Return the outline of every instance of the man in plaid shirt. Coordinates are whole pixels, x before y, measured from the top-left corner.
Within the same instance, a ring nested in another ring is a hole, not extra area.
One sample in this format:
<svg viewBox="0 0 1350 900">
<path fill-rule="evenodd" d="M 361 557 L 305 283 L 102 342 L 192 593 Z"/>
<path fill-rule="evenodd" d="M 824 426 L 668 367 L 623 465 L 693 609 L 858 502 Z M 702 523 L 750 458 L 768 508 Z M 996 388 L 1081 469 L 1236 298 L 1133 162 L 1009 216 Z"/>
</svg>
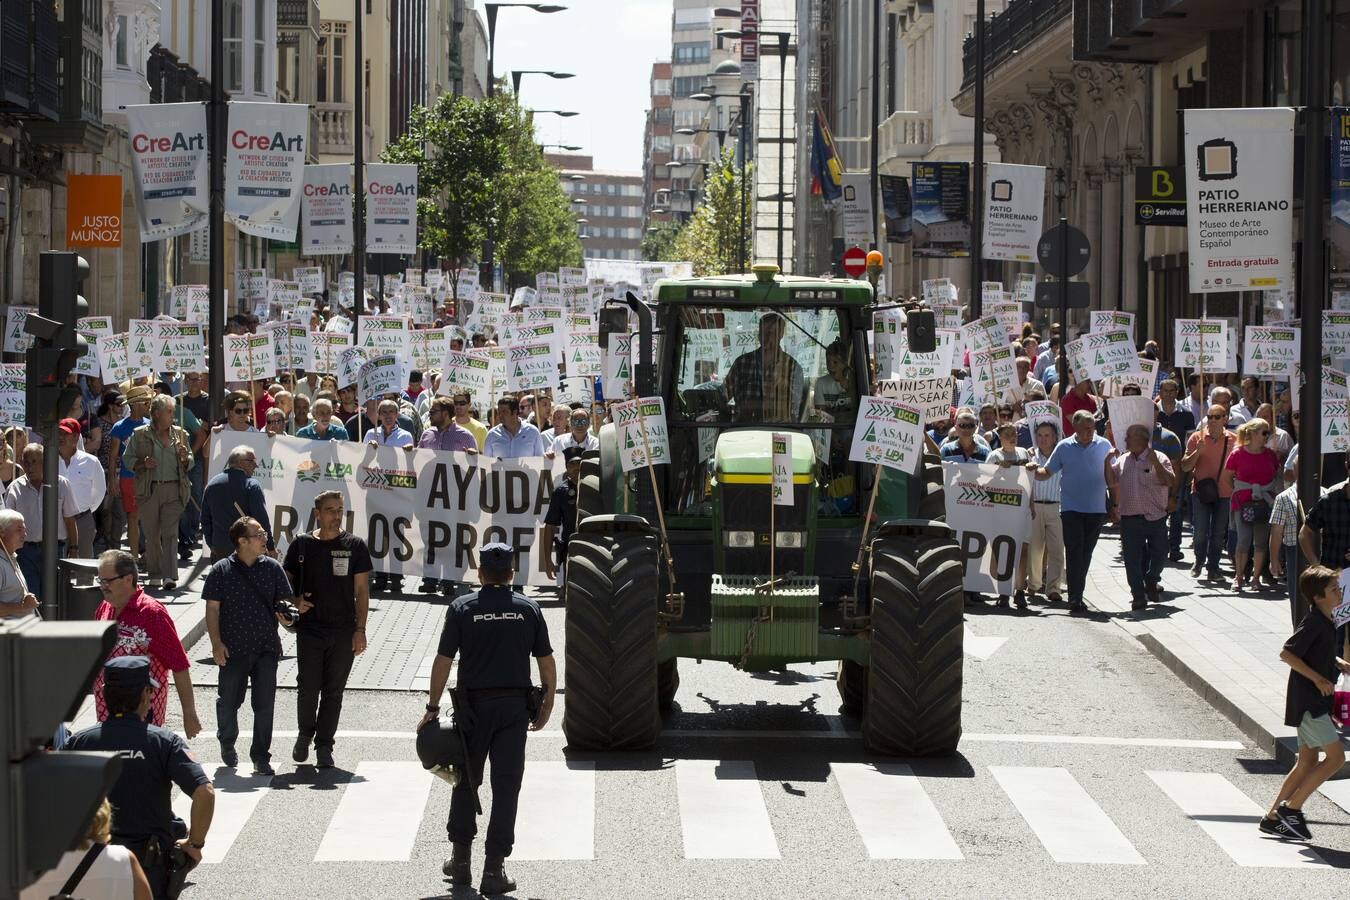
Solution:
<svg viewBox="0 0 1350 900">
<path fill-rule="evenodd" d="M 735 402 L 735 421 L 764 422 L 800 422 L 805 391 L 802 368 L 780 345 L 785 329 L 785 322 L 779 314 L 770 313 L 759 321 L 760 348 L 741 355 L 734 361 L 726 378 L 727 393 Z"/>
</svg>

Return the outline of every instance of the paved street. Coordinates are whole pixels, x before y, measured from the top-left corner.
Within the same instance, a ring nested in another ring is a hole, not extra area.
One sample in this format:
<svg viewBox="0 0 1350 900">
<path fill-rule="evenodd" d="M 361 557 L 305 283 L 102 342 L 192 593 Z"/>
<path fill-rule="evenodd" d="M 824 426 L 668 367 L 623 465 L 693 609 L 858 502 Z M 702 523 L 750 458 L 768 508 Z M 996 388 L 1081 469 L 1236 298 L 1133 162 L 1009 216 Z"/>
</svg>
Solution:
<svg viewBox="0 0 1350 900">
<path fill-rule="evenodd" d="M 867 756 L 850 720 L 838 717 L 832 664 L 795 667 L 791 673 L 748 677 L 723 664 L 683 664 L 678 705 L 658 746 L 649 754 L 568 754 L 560 730 L 561 708 L 545 732 L 531 736 L 513 867 L 523 897 L 666 897 L 1039 896 L 1332 896 L 1341 894 L 1350 857 L 1350 791 L 1334 783 L 1307 806 L 1315 839 L 1311 847 L 1261 838 L 1254 826 L 1284 770 L 1111 620 L 1069 618 L 1061 609 L 1009 617 L 982 610 L 969 615 L 962 751 L 951 759 L 896 762 Z M 207 857 L 186 897 L 428 897 L 449 890 L 441 874 L 450 788 L 422 772 L 412 751 L 412 730 L 424 701 L 415 692 L 379 690 L 349 691 L 336 756 L 340 768 L 323 772 L 290 763 L 295 691 L 281 690 L 274 748 L 275 779 L 250 779 L 217 769 L 219 796 Z M 443 605 L 382 599 L 377 605 L 419 608 L 399 614 L 430 629 L 377 645 L 379 655 L 414 657 L 435 632 Z M 208 733 L 194 742 L 205 762 L 213 759 L 213 689 L 200 688 L 197 701 Z M 562 610 L 545 594 L 556 649 L 561 657 Z M 203 641 L 191 656 L 208 657 Z"/>
</svg>

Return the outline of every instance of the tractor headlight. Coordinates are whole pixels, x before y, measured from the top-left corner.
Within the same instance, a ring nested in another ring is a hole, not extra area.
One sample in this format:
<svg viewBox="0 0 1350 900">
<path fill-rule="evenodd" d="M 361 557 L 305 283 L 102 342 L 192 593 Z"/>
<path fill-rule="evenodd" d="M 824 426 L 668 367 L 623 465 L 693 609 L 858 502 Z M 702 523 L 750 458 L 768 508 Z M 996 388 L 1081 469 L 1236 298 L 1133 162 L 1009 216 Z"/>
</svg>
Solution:
<svg viewBox="0 0 1350 900">
<path fill-rule="evenodd" d="M 755 545 L 755 533 L 752 531 L 726 531 L 725 536 L 726 546 L 734 548 L 753 548 Z"/>
<path fill-rule="evenodd" d="M 804 533 L 796 531 L 776 531 L 775 544 L 778 549 L 799 549 L 803 546 L 804 540 Z"/>
</svg>

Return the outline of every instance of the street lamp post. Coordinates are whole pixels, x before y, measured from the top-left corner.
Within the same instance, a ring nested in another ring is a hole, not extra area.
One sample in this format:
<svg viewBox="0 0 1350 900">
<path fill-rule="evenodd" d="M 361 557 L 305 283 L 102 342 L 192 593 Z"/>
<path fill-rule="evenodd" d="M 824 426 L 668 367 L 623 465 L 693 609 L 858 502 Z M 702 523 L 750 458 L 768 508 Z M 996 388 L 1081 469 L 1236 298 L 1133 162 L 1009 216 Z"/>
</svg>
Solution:
<svg viewBox="0 0 1350 900">
<path fill-rule="evenodd" d="M 570 73 L 547 70 L 512 70 L 511 75 L 513 91 L 518 97 L 520 90 L 520 83 L 523 75 L 528 74 L 538 74 L 545 75 L 554 79 L 568 79 L 574 77 L 574 73 Z"/>
<path fill-rule="evenodd" d="M 976 15 L 974 24 L 975 52 L 976 59 L 974 93 L 973 151 L 974 201 L 972 209 L 970 302 L 973 318 L 979 318 L 982 314 L 982 286 L 984 262 L 983 253 L 983 217 L 985 204 L 984 137 L 985 102 L 984 95 L 985 63 L 985 0 L 976 0 Z M 1062 315 L 1060 323 L 1066 322 Z"/>
<path fill-rule="evenodd" d="M 746 167 L 749 157 L 749 135 L 748 128 L 750 93 L 750 84 L 743 84 L 740 91 L 734 94 L 703 92 L 691 94 L 689 99 L 704 102 L 708 102 L 721 98 L 736 98 L 739 102 L 739 135 L 737 153 L 739 164 L 740 216 L 739 231 L 738 270 L 743 273 L 747 268 L 747 242 L 746 237 L 748 209 L 748 197 L 746 187 Z M 709 77 L 739 76 L 741 72 L 740 66 L 733 61 L 728 60 L 719 64 Z"/>
</svg>

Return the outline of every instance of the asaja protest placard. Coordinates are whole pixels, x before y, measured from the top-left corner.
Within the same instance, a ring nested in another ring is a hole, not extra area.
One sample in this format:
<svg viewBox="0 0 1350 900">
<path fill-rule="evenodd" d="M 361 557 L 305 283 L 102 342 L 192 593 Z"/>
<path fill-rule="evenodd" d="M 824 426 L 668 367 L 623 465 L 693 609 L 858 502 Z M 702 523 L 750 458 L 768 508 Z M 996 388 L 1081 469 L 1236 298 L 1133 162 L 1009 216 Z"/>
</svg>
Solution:
<svg viewBox="0 0 1350 900">
<path fill-rule="evenodd" d="M 959 332 L 945 329 L 936 329 L 936 349 L 930 353 L 918 353 L 910 349 L 902 339 L 900 350 L 892 366 L 892 376 L 897 379 L 928 379 L 948 377 L 953 369 L 953 361 Z"/>
<path fill-rule="evenodd" d="M 970 369 L 976 403 L 991 402 L 997 404 L 1003 402 L 1011 390 L 1020 400 L 1020 386 L 1017 379 L 1014 351 L 1010 345 L 1003 343 L 1002 345 L 976 351 L 971 356 Z"/>
<path fill-rule="evenodd" d="M 1090 310 L 1089 315 L 1089 332 L 1101 332 L 1122 329 L 1128 332 L 1132 344 L 1135 340 L 1135 314 L 1131 312 L 1104 310 Z"/>
<path fill-rule="evenodd" d="M 943 463 L 947 524 L 955 531 L 965 565 L 963 587 L 966 591 L 1007 595 L 1012 594 L 1023 542 L 1028 538 L 1031 524 L 1030 505 L 1032 489 L 1030 470 L 1020 466 L 1007 467 L 988 463 L 962 463 L 947 461 Z"/>
<path fill-rule="evenodd" d="M 631 335 L 611 333 L 608 337 L 608 347 L 603 350 L 604 365 L 603 380 L 603 393 L 606 400 L 612 400 L 630 397 L 632 390 Z"/>
<path fill-rule="evenodd" d="M 97 338 L 113 333 L 112 316 L 93 316 L 77 318 L 76 332 L 85 339 L 88 349 L 86 354 L 76 359 L 74 371 L 80 375 L 100 377 L 101 370 L 97 350 Z"/>
<path fill-rule="evenodd" d="M 324 374 L 337 374 L 341 353 L 352 346 L 352 337 L 348 334 L 324 331 L 310 333 L 311 353 L 315 370 Z"/>
<path fill-rule="evenodd" d="M 924 423 L 940 422 L 949 418 L 954 397 L 954 381 L 950 376 L 943 378 L 917 379 L 898 379 L 882 380 L 877 383 L 877 392 L 879 396 L 896 400 L 920 410 Z"/>
<path fill-rule="evenodd" d="M 860 399 L 860 409 L 855 424 L 849 459 L 853 461 L 881 465 L 907 472 L 915 472 L 922 456 L 924 415 L 918 407 L 889 398 L 876 396 L 865 396 Z"/>
<path fill-rule="evenodd" d="M 261 334 L 224 335 L 224 349 L 226 369 L 225 381 L 250 381 L 271 377 L 276 374 L 276 367 L 272 340 L 269 334 Z"/>
<path fill-rule="evenodd" d="M 450 396 L 458 392 L 467 392 L 472 399 L 482 399 L 488 397 L 491 385 L 490 361 L 486 354 L 478 351 L 465 352 L 446 349 L 442 369 L 442 377 L 438 387 L 438 394 Z"/>
<path fill-rule="evenodd" d="M 0 367 L 0 427 L 26 427 L 26 365 L 22 363 L 2 363 Z"/>
<path fill-rule="evenodd" d="M 668 464 L 670 460 L 669 438 L 663 401 L 661 397 L 644 397 L 615 404 L 612 408 L 613 421 L 618 429 L 618 441 L 623 471 L 627 472 L 647 465 L 649 452 L 651 464 Z"/>
<path fill-rule="evenodd" d="M 1021 304 L 1016 302 L 999 302 L 991 304 L 988 308 L 991 314 L 998 318 L 1002 325 L 1006 334 L 1013 339 L 1020 337 L 1022 329 L 1022 313 Z"/>
<path fill-rule="evenodd" d="M 155 324 L 161 354 L 156 370 L 160 372 L 185 372 L 205 369 L 204 341 L 204 330 L 202 325 L 194 323 L 186 323 L 156 318 Z"/>
<path fill-rule="evenodd" d="M 792 435 L 783 433 L 772 433 L 771 438 L 772 483 L 773 505 L 793 506 L 794 502 L 793 469 L 793 458 L 790 450 Z"/>
<path fill-rule="evenodd" d="M 124 333 L 104 335 L 97 338 L 97 354 L 102 374 L 102 380 L 107 384 L 116 384 L 130 379 L 131 371 L 128 361 L 128 335 Z"/>
<path fill-rule="evenodd" d="M 1050 401 L 1026 401 L 1024 405 L 1024 413 L 1031 426 L 1034 440 L 1036 430 L 1043 424 L 1052 424 L 1055 428 L 1057 436 L 1062 430 L 1062 412 L 1058 404 Z"/>
<path fill-rule="evenodd" d="M 358 372 L 358 395 L 362 403 L 388 394 L 399 394 L 408 382 L 408 367 L 406 362 L 396 354 L 383 353 L 369 357 L 362 363 Z"/>
<path fill-rule="evenodd" d="M 550 341 L 544 340 L 535 342 L 514 344 L 507 349 L 508 366 L 507 377 L 507 391 L 525 391 L 548 387 L 557 387 L 559 375 L 554 346 Z"/>
<path fill-rule="evenodd" d="M 18 305 L 8 307 L 5 316 L 5 325 L 3 351 L 7 353 L 24 353 L 32 346 L 33 337 L 25 332 L 24 328 L 28 315 L 37 313 L 37 308 Z"/>
<path fill-rule="evenodd" d="M 1066 349 L 1076 377 L 1081 380 L 1100 380 L 1116 375 L 1140 371 L 1139 358 L 1134 348 L 1134 344 L 1127 331 L 1118 329 L 1110 331 L 1089 333 L 1077 340 L 1068 342 Z"/>
<path fill-rule="evenodd" d="M 1175 319 L 1175 348 L 1176 364 L 1181 367 L 1203 369 L 1215 371 L 1222 366 L 1228 354 L 1228 334 L 1227 323 L 1221 320 L 1203 319 Z"/>
<path fill-rule="evenodd" d="M 1246 326 L 1245 331 L 1245 341 L 1246 353 L 1243 359 L 1243 374 L 1260 378 L 1279 377 L 1291 377 L 1298 371 L 1301 334 L 1301 329 L 1258 326 Z"/>
</svg>

